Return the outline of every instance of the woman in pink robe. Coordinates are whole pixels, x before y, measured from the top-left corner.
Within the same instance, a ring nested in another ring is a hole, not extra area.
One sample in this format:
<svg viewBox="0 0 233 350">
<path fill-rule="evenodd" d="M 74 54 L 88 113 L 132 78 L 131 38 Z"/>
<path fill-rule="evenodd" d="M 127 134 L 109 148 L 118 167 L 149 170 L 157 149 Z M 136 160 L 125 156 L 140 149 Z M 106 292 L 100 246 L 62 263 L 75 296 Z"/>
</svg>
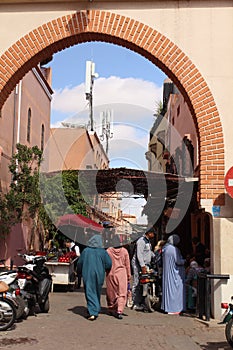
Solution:
<svg viewBox="0 0 233 350">
<path fill-rule="evenodd" d="M 131 277 L 130 264 L 129 255 L 127 250 L 123 247 L 108 247 L 107 251 L 112 261 L 112 267 L 110 271 L 106 276 L 106 293 L 107 303 L 109 311 L 112 315 L 115 315 L 118 319 L 122 319 L 122 316 L 127 299 L 127 291 L 128 283 Z"/>
</svg>

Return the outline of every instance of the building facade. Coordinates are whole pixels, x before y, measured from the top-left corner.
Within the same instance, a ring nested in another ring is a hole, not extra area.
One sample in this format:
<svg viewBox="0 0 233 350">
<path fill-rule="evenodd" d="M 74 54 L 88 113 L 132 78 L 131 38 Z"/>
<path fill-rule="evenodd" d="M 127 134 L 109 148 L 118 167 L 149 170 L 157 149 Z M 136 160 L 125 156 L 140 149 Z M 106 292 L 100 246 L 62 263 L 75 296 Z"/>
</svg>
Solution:
<svg viewBox="0 0 233 350">
<path fill-rule="evenodd" d="M 174 81 L 186 100 L 198 129 L 200 177 L 199 206 L 211 215 L 211 242 L 213 254 L 213 272 L 217 274 L 222 273 L 229 273 L 231 277 L 227 283 L 217 281 L 213 289 L 215 302 L 214 315 L 219 316 L 220 301 L 224 299 L 228 300 L 233 286 L 233 267 L 230 247 L 233 243 L 232 229 L 233 225 L 233 201 L 225 189 L 224 182 L 225 176 L 232 165 L 232 147 L 233 133 L 231 112 L 233 108 L 232 90 L 233 74 L 233 48 L 230 44 L 233 40 L 232 22 L 233 10 L 232 1 L 227 0 L 173 1 L 158 0 L 149 2 L 128 0 L 128 1 L 67 1 L 48 0 L 40 7 L 39 1 L 5 0 L 1 3 L 0 20 L 1 41 L 0 46 L 0 106 L 2 107 L 10 93 L 22 77 L 39 62 L 64 49 L 81 43 L 100 40 L 123 46 L 138 53 L 162 69 L 167 76 Z M 10 22 L 13 26 L 12 30 L 8 30 Z"/>
<path fill-rule="evenodd" d="M 8 98 L 2 110 L 0 121 L 0 148 L 1 152 L 0 171 L 0 180 L 1 190 L 4 194 L 8 191 L 11 180 L 11 174 L 8 168 L 12 156 L 15 152 L 17 143 L 23 144 L 32 147 L 36 145 L 43 151 L 50 134 L 50 106 L 53 92 L 51 88 L 51 70 L 48 68 L 42 68 L 38 66 L 32 69 L 18 84 Z M 17 262 L 17 257 L 14 252 L 20 251 L 24 252 L 30 248 L 28 245 L 30 233 L 30 223 L 23 222 L 14 226 L 6 241 L 0 240 L 0 256 L 5 259 L 7 264 L 10 265 L 10 258 Z M 35 242 L 36 246 L 39 247 L 38 237 Z"/>
</svg>

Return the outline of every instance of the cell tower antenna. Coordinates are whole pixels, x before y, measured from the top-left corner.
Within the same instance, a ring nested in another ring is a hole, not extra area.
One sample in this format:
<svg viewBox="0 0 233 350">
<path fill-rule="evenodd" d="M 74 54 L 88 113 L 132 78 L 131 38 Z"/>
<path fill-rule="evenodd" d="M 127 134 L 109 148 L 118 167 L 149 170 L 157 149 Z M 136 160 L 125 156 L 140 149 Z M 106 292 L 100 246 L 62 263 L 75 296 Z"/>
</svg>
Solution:
<svg viewBox="0 0 233 350">
<path fill-rule="evenodd" d="M 112 133 L 113 123 L 113 110 L 107 110 L 100 113 L 100 117 L 101 121 L 100 120 L 102 127 L 102 133 L 99 137 L 101 141 L 104 141 L 105 137 L 106 139 L 106 153 L 108 156 L 109 146 L 109 139 L 113 137 L 113 131 Z"/>
<path fill-rule="evenodd" d="M 98 73 L 95 73 L 95 63 L 91 61 L 86 61 L 86 73 L 85 88 L 86 100 L 88 100 L 89 104 L 89 114 L 91 129 L 91 131 L 94 131 L 93 120 L 93 89 L 94 79 L 99 77 Z"/>
</svg>

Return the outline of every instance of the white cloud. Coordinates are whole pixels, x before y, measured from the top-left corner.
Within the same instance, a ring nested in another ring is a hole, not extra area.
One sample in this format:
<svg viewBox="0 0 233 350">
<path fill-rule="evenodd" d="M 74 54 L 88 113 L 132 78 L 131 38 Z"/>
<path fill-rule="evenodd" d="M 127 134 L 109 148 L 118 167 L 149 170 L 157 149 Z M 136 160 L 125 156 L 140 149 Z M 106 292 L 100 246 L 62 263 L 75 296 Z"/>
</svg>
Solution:
<svg viewBox="0 0 233 350">
<path fill-rule="evenodd" d="M 113 120 L 113 127 L 110 132 L 113 132 L 113 138 L 109 139 L 109 157 L 112 164 L 128 163 L 130 167 L 134 167 L 143 169 L 147 168 L 147 162 L 145 158 L 145 153 L 148 146 L 149 131 L 153 125 L 154 119 L 153 114 L 156 108 L 156 103 L 162 100 L 162 88 L 151 82 L 140 79 L 128 78 L 122 78 L 112 76 L 108 78 L 100 78 L 95 80 L 93 88 L 93 107 L 94 122 L 95 130 L 99 136 L 102 132 L 102 113 L 110 109 Z M 61 122 L 65 121 L 76 124 L 88 125 L 89 118 L 88 105 L 85 96 L 85 84 L 80 85 L 72 88 L 68 87 L 55 92 L 52 105 L 52 127 L 62 127 Z M 106 137 L 102 144 L 105 148 Z"/>
<path fill-rule="evenodd" d="M 160 101 L 162 97 L 162 87 L 159 87 L 152 82 L 141 80 L 143 79 L 125 78 L 125 79 L 118 77 L 112 76 L 108 78 L 100 78 L 95 80 L 93 88 L 93 103 L 94 107 L 112 104 L 125 104 L 137 106 L 152 111 L 154 111 L 156 107 L 156 102 Z M 87 101 L 85 95 L 85 83 L 72 88 L 68 87 L 55 91 L 52 103 L 52 124 L 59 120 L 68 118 L 78 114 L 87 109 Z M 135 112 L 134 116 L 137 120 L 138 117 Z M 124 119 L 127 119 L 127 115 L 124 115 Z M 59 114 L 58 118 L 57 112 Z"/>
</svg>

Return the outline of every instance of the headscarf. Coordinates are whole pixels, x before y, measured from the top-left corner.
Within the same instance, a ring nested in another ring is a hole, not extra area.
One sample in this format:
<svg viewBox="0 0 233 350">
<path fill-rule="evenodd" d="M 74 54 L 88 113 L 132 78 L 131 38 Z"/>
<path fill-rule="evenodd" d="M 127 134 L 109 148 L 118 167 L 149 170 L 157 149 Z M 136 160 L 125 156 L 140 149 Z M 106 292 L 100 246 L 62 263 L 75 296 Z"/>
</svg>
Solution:
<svg viewBox="0 0 233 350">
<path fill-rule="evenodd" d="M 173 245 L 176 246 L 178 245 L 180 241 L 180 237 L 176 234 L 172 234 L 174 235 L 169 236 L 167 240 L 168 243 Z"/>
<path fill-rule="evenodd" d="M 95 235 L 88 240 L 87 244 L 89 247 L 96 248 L 101 248 L 103 247 L 102 238 L 100 235 L 97 234 Z"/>
</svg>

